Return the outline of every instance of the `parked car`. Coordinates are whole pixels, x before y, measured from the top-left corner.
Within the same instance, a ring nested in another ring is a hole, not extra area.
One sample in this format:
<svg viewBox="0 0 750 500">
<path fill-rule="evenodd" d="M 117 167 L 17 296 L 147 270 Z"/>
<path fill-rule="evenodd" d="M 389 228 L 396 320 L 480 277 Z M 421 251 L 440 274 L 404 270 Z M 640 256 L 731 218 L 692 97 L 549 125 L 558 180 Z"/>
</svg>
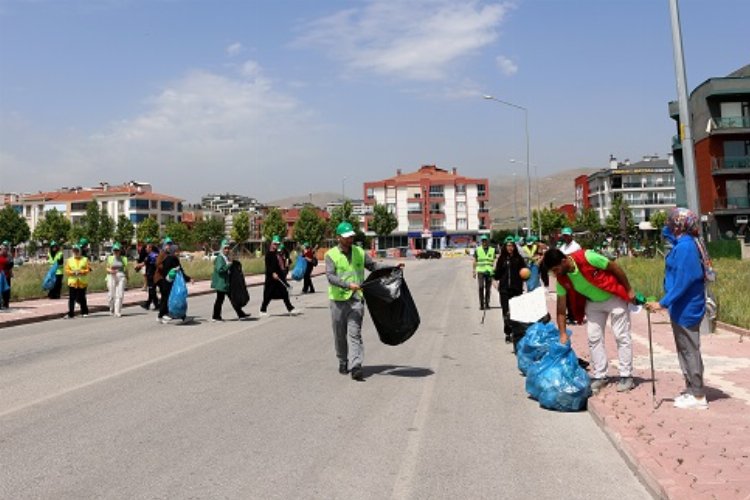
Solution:
<svg viewBox="0 0 750 500">
<path fill-rule="evenodd" d="M 418 259 L 440 259 L 442 256 L 441 252 L 434 250 L 422 250 L 417 256 Z"/>
</svg>

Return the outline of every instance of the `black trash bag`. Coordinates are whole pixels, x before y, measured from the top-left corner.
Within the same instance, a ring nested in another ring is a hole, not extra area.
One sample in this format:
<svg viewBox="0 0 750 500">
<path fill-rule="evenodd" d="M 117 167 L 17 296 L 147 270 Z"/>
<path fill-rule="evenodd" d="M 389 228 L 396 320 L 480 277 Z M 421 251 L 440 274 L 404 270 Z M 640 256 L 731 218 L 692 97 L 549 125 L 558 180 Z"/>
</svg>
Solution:
<svg viewBox="0 0 750 500">
<path fill-rule="evenodd" d="M 230 266 L 229 275 L 229 283 L 230 287 L 229 294 L 229 298 L 232 304 L 239 308 L 243 307 L 249 303 L 249 295 L 245 281 L 245 277 L 243 272 L 241 263 L 237 260 L 234 260 Z"/>
<path fill-rule="evenodd" d="M 380 339 L 384 344 L 396 346 L 408 340 L 418 329 L 421 320 L 415 304 L 404 279 L 402 269 L 395 267 L 378 269 L 371 273 L 362 285 L 362 289 L 368 309 L 375 325 Z"/>
</svg>

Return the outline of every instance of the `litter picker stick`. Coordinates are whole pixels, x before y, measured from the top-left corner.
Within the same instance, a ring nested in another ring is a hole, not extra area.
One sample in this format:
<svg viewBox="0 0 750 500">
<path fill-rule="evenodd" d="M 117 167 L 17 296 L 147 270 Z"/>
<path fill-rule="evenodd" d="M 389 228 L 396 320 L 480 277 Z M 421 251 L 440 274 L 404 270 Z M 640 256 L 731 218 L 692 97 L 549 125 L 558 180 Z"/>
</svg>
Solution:
<svg viewBox="0 0 750 500">
<path fill-rule="evenodd" d="M 481 322 L 482 326 L 483 325 L 485 321 L 485 319 L 487 308 L 483 308 L 483 312 Z"/>
<path fill-rule="evenodd" d="M 654 365 L 654 360 L 652 342 L 651 312 L 647 308 L 646 313 L 647 313 L 648 335 L 649 344 L 650 364 L 651 373 L 652 395 L 652 402 L 654 409 L 657 407 L 656 400 L 655 374 Z"/>
</svg>

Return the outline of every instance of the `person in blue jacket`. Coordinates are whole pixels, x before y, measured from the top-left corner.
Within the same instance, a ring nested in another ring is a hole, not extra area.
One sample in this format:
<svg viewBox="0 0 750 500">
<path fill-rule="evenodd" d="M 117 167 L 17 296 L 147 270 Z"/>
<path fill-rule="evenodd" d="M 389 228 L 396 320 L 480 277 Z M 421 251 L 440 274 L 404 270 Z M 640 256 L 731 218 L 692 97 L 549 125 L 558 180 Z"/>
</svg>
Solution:
<svg viewBox="0 0 750 500">
<path fill-rule="evenodd" d="M 700 325 L 706 310 L 706 276 L 711 272 L 711 265 L 699 234 L 699 219 L 695 213 L 685 208 L 674 208 L 670 214 L 662 234 L 672 248 L 665 259 L 664 297 L 657 302 L 647 302 L 646 307 L 651 311 L 668 310 L 671 321 L 680 366 L 686 382 L 686 391 L 674 399 L 674 407 L 686 409 L 708 409 L 708 404 L 705 394 L 703 379 L 704 369 L 700 348 Z"/>
</svg>

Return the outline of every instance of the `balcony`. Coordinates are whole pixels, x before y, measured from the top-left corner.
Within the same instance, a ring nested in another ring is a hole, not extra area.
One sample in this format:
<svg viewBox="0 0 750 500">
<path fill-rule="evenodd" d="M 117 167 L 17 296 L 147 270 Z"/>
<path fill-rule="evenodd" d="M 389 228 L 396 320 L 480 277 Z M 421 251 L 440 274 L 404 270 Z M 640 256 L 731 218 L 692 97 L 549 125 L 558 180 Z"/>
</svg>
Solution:
<svg viewBox="0 0 750 500">
<path fill-rule="evenodd" d="M 682 149 L 682 143 L 679 136 L 677 135 L 676 135 L 672 137 L 672 148 L 673 150 L 678 149 Z"/>
<path fill-rule="evenodd" d="M 743 174 L 750 173 L 750 156 L 727 156 L 723 157 L 711 157 L 712 174 Z"/>
<path fill-rule="evenodd" d="M 721 129 L 750 128 L 750 116 L 737 116 L 735 117 L 722 117 L 714 119 L 717 129 Z"/>
<path fill-rule="evenodd" d="M 715 210 L 737 210 L 750 209 L 750 196 L 743 197 L 733 197 L 723 198 L 725 197 L 716 198 L 714 205 Z"/>
</svg>

